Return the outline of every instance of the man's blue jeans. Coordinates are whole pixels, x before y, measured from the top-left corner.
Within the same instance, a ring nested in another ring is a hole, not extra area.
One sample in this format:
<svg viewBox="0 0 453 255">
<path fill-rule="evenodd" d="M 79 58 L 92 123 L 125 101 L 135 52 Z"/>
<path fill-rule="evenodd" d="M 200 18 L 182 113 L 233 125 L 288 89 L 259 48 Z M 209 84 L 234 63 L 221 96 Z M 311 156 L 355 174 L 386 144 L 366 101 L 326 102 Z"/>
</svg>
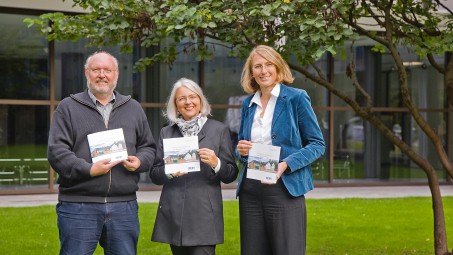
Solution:
<svg viewBox="0 0 453 255">
<path fill-rule="evenodd" d="M 60 255 L 90 255 L 94 253 L 98 242 L 104 249 L 104 255 L 135 255 L 137 252 L 137 246 L 140 229 L 138 217 L 138 204 L 136 200 L 135 201 L 108 203 L 85 203 L 59 202 L 56 207 L 60 241 Z"/>
</svg>

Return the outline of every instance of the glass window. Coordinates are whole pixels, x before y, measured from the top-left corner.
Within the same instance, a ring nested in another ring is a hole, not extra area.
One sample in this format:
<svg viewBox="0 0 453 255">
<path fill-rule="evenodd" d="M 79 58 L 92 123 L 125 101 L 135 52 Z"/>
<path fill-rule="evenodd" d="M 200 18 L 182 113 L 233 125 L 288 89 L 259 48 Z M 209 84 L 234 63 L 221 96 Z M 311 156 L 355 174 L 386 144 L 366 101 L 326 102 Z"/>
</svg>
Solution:
<svg viewBox="0 0 453 255">
<path fill-rule="evenodd" d="M 350 61 L 351 55 L 349 51 L 349 45 L 345 49 L 345 60 L 339 56 L 333 58 L 334 63 L 334 67 L 333 82 L 335 87 L 340 91 L 341 91 L 351 98 L 355 99 L 356 95 L 356 90 L 352 83 L 350 79 L 346 74 L 346 68 Z M 334 100 L 334 106 L 343 107 L 348 106 L 344 101 L 336 96 L 332 99 Z M 360 70 L 360 64 L 356 62 L 357 66 L 357 69 Z"/>
<path fill-rule="evenodd" d="M 84 91 L 87 87 L 84 71 L 85 62 L 88 56 L 97 51 L 99 51 L 99 49 L 91 47 L 86 47 L 86 40 L 82 39 L 76 42 L 69 41 L 57 42 L 55 44 L 55 63 L 56 99 L 60 100 L 72 94 Z M 132 67 L 134 63 L 132 54 L 120 53 L 119 48 L 102 49 L 108 52 L 117 58 L 119 67 L 119 76 L 116 90 L 125 95 L 131 95 L 138 100 L 139 100 L 138 96 L 140 91 L 140 73 L 133 73 Z"/>
<path fill-rule="evenodd" d="M 21 189 L 33 187 L 46 188 L 49 181 L 49 166 L 47 162 L 47 145 L 49 125 L 49 106 L 16 106 L 0 105 L 0 189 Z"/>
<path fill-rule="evenodd" d="M 167 120 L 163 115 L 163 108 L 144 108 L 145 114 L 146 114 L 153 137 L 156 141 L 159 139 L 160 131 L 164 126 L 168 125 Z"/>
<path fill-rule="evenodd" d="M 411 117 L 408 113 L 394 113 L 394 120 L 396 120 L 392 127 L 392 132 L 403 140 L 417 153 L 422 157 L 429 161 L 438 172 L 440 179 L 445 181 L 446 176 L 436 152 L 432 143 Z M 392 144 L 383 136 L 382 145 L 388 144 L 387 149 L 381 149 L 381 165 L 383 166 L 381 170 L 381 180 L 410 182 L 415 181 L 426 181 L 426 174 L 413 162 L 405 155 L 401 151 L 401 150 Z M 430 125 L 436 129 L 443 140 L 444 145 L 446 145 L 446 129 L 445 120 L 446 114 L 439 112 L 421 112 L 427 119 Z M 400 125 L 398 120 L 403 120 Z"/>
<path fill-rule="evenodd" d="M 443 82 L 444 77 L 427 61 L 421 61 L 414 53 L 408 54 L 408 49 L 404 49 L 400 52 L 404 52 L 403 59 L 408 76 L 408 84 L 414 104 L 421 108 L 435 108 L 439 109 L 444 107 L 446 100 L 445 93 L 439 93 L 445 90 Z M 398 73 L 394 64 L 394 62 L 390 55 L 386 54 L 381 54 L 382 60 L 380 78 L 380 89 L 376 89 L 377 96 L 383 99 L 376 102 L 377 106 L 388 107 L 405 107 L 401 98 Z M 435 58 L 441 66 L 444 61 L 444 57 L 436 56 Z"/>
<path fill-rule="evenodd" d="M 0 99 L 17 99 L 40 100 L 48 100 L 49 96 L 48 43 L 38 30 L 27 28 L 23 20 L 31 15 L 10 14 L 0 13 L 0 31 L 2 31 L 2 42 L 0 45 Z"/>
<path fill-rule="evenodd" d="M 170 64 L 161 62 L 162 63 L 151 66 L 147 72 L 147 82 L 146 86 L 148 90 L 152 90 L 152 93 L 148 93 L 146 100 L 147 102 L 160 103 L 165 103 L 170 93 L 174 83 L 181 78 L 185 77 L 194 81 L 199 84 L 199 62 L 195 58 L 195 54 L 179 54 L 174 63 Z M 185 40 L 180 43 L 181 48 L 190 41 Z M 164 41 L 161 43 L 162 47 L 167 45 L 169 41 Z"/>
<path fill-rule="evenodd" d="M 327 89 L 308 79 L 300 73 L 292 70 L 295 80 L 291 86 L 302 89 L 306 91 L 310 97 L 312 105 L 314 106 L 328 106 L 328 93 Z M 324 75 L 327 75 L 327 68 L 328 64 L 326 55 L 324 56 L 316 63 L 322 71 Z M 310 68 L 311 72 L 315 72 L 315 70 Z M 294 59 L 289 61 L 295 61 Z"/>
<path fill-rule="evenodd" d="M 401 181 L 405 182 L 422 181 L 426 181 L 426 174 L 397 147 L 367 122 L 363 122 L 361 118 L 351 116 L 346 110 L 345 112 L 336 112 L 335 117 L 335 123 L 338 128 L 334 131 L 335 137 L 335 143 L 333 168 L 335 182 L 350 182 L 359 179 L 374 181 Z M 407 112 L 386 112 L 382 113 L 376 113 L 380 118 L 392 131 L 395 135 L 406 142 L 417 153 L 430 162 L 439 173 L 442 180 L 446 178 L 436 152 L 431 142 Z M 432 127 L 434 127 L 443 140 L 446 147 L 446 127 L 445 114 L 441 112 L 422 112 Z"/>
<path fill-rule="evenodd" d="M 336 182 L 343 182 L 343 180 L 348 182 L 352 179 L 359 179 L 363 178 L 363 163 L 365 143 L 365 130 L 363 120 L 355 115 L 353 112 L 347 111 L 336 111 L 334 121 L 334 139 L 333 144 L 334 148 L 334 152 L 332 165 L 333 169 L 333 177 Z"/>
<path fill-rule="evenodd" d="M 25 100 L 42 100 L 33 105 L 12 105 L 8 102 L 0 106 L 0 190 L 25 189 L 47 189 L 51 179 L 56 180 L 56 176 L 50 176 L 47 160 L 47 143 L 50 119 L 50 61 L 54 61 L 55 89 L 55 99 L 59 100 L 86 89 L 84 66 L 87 56 L 99 49 L 86 47 L 87 40 L 54 42 L 55 59 L 49 60 L 49 44 L 39 31 L 27 27 L 23 19 L 38 16 L 0 13 L 0 28 L 4 37 L 0 49 L 0 99 Z M 117 47 L 105 49 L 119 60 L 119 78 L 117 90 L 122 94 L 129 95 L 143 103 L 154 138 L 159 139 L 160 129 L 168 123 L 161 113 L 174 83 L 183 76 L 200 83 L 212 107 L 212 118 L 225 123 L 230 130 L 233 148 L 236 144 L 240 120 L 240 105 L 246 96 L 241 88 L 240 81 L 244 60 L 229 56 L 229 49 L 216 45 L 213 59 L 202 62 L 196 61 L 195 54 L 180 54 L 173 64 L 161 63 L 150 66 L 142 73 L 133 73 L 133 64 L 141 56 L 152 56 L 157 48 L 143 49 L 136 45 L 132 54 L 121 53 Z M 327 146 L 325 156 L 312 164 L 313 176 L 317 182 L 328 182 L 332 177 L 335 183 L 396 182 L 426 182 L 425 173 L 369 123 L 356 116 L 353 111 L 337 108 L 334 112 L 332 138 L 329 133 L 330 113 L 318 107 L 329 106 L 328 90 L 294 71 L 295 81 L 291 86 L 306 90 L 310 97 Z M 409 88 L 415 104 L 422 109 L 422 115 L 441 137 L 446 148 L 452 142 L 451 113 L 442 112 L 446 104 L 446 95 L 443 82 L 444 77 L 433 68 L 428 61 L 422 60 L 408 48 L 403 46 L 399 48 L 408 73 Z M 353 48 L 358 80 L 370 94 L 376 107 L 404 108 L 400 95 L 398 75 L 392 57 L 387 53 L 382 54 L 371 51 L 373 42 L 364 38 Z M 389 127 L 396 136 L 403 140 L 422 156 L 431 162 L 442 180 L 448 179 L 430 141 L 407 112 L 398 112 L 394 109 L 389 112 L 374 112 Z M 352 55 L 348 44 L 343 55 L 334 58 L 334 83 L 337 88 L 359 102 L 363 100 L 346 74 L 346 68 Z M 322 71 L 327 75 L 330 58 L 324 57 L 317 62 Z M 147 173 L 141 173 L 140 183 L 141 187 L 152 185 Z M 348 106 L 344 101 L 334 96 L 333 108 Z M 440 65 L 444 64 L 446 56 L 433 56 Z M 189 38 L 180 43 L 178 50 L 192 43 Z M 329 146 L 333 146 L 333 155 L 328 155 Z M 165 46 L 169 42 L 162 42 L 161 47 Z M 333 161 L 329 162 L 329 156 L 333 156 Z M 329 176 L 331 168 L 334 176 Z"/>
<path fill-rule="evenodd" d="M 327 182 L 329 179 L 329 166 L 328 162 L 329 156 L 328 158 L 329 148 L 329 130 L 328 115 L 328 111 L 320 111 L 315 109 L 315 113 L 323 136 L 326 147 L 324 155 L 313 163 L 312 164 L 312 171 L 313 177 L 316 182 Z"/>
<path fill-rule="evenodd" d="M 240 83 L 241 75 L 244 64 L 244 60 L 237 58 L 228 56 L 229 50 L 224 47 L 219 46 L 215 46 L 215 57 L 211 60 L 204 61 L 204 80 L 205 78 L 204 86 L 204 90 L 207 97 L 210 102 L 216 104 L 223 104 L 234 105 L 241 102 L 241 100 L 234 100 L 245 95 Z M 223 119 L 225 116 L 217 116 Z"/>
</svg>

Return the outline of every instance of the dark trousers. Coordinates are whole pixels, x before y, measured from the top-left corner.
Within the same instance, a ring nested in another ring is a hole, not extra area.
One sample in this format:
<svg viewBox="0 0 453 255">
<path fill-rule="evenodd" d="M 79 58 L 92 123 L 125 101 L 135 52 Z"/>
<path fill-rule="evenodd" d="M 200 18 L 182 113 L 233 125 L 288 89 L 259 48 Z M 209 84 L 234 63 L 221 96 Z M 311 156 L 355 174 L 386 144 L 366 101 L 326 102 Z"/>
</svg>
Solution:
<svg viewBox="0 0 453 255">
<path fill-rule="evenodd" d="M 304 255 L 306 247 L 306 215 L 305 196 L 295 198 L 289 194 L 280 179 L 273 185 L 263 184 L 259 181 L 244 178 L 239 197 L 240 223 L 241 247 L 241 255 Z"/>
<path fill-rule="evenodd" d="M 178 246 L 170 245 L 172 252 L 173 255 L 215 255 L 215 250 L 216 246 L 215 245 L 197 246 Z"/>
</svg>

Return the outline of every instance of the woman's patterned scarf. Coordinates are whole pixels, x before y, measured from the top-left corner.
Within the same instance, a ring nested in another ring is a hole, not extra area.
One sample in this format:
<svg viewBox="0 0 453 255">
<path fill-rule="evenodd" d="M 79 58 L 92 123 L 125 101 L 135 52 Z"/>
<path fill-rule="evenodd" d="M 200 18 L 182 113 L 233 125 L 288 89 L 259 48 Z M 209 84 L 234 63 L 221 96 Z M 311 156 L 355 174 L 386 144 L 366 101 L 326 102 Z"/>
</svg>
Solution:
<svg viewBox="0 0 453 255">
<path fill-rule="evenodd" d="M 180 130 L 184 137 L 192 136 L 196 136 L 199 132 L 201 128 L 200 125 L 199 120 L 201 117 L 201 115 L 196 116 L 196 117 L 189 121 L 185 121 L 182 117 L 179 117 L 176 122 Z"/>
</svg>

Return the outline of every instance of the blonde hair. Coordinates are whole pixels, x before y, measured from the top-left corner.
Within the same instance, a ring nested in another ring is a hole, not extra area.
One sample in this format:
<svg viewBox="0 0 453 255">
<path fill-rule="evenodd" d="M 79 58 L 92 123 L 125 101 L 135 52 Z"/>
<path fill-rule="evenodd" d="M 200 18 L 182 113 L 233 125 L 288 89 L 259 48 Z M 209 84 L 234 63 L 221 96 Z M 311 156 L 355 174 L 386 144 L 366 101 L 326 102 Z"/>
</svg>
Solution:
<svg viewBox="0 0 453 255">
<path fill-rule="evenodd" d="M 244 91 L 249 94 L 254 93 L 259 90 L 259 86 L 255 79 L 252 75 L 252 58 L 257 54 L 264 58 L 276 66 L 277 74 L 277 78 L 278 82 L 286 84 L 291 84 L 294 80 L 294 78 L 287 63 L 278 52 L 273 49 L 272 47 L 264 45 L 258 45 L 252 49 L 245 63 L 242 71 L 241 80 L 241 85 Z"/>
<path fill-rule="evenodd" d="M 196 93 L 200 98 L 201 103 L 201 107 L 200 112 L 201 116 L 206 116 L 211 115 L 211 108 L 206 97 L 204 95 L 202 90 L 200 86 L 192 80 L 185 78 L 181 78 L 174 84 L 171 92 L 168 98 L 166 106 L 166 110 L 164 111 L 164 115 L 167 119 L 173 123 L 175 123 L 179 116 L 178 115 L 176 104 L 176 100 L 175 96 L 176 94 L 176 90 L 181 87 L 185 87 Z"/>
</svg>

